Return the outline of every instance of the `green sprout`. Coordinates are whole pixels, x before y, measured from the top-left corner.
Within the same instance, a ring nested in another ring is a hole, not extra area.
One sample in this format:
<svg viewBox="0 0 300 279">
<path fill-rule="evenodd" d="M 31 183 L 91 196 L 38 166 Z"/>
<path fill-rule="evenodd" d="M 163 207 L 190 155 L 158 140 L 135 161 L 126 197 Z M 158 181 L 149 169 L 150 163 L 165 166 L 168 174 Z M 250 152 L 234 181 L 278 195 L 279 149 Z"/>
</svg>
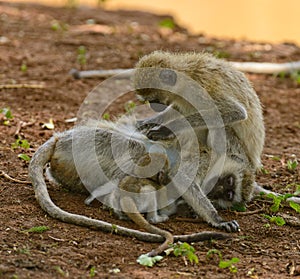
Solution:
<svg viewBox="0 0 300 279">
<path fill-rule="evenodd" d="M 289 171 L 293 171 L 297 168 L 298 164 L 298 162 L 295 158 L 294 160 L 288 160 L 287 163 L 287 168 Z"/>
<path fill-rule="evenodd" d="M 208 251 L 206 255 L 206 258 L 210 258 L 215 254 L 218 256 L 219 260 L 219 265 L 218 263 L 219 268 L 221 268 L 226 269 L 224 268 L 229 268 L 230 272 L 235 273 L 239 270 L 237 268 L 234 264 L 239 262 L 241 260 L 238 258 L 234 257 L 227 261 L 223 260 L 222 253 L 217 249 L 212 249 Z"/>
<path fill-rule="evenodd" d="M 80 46 L 77 51 L 77 62 L 82 66 L 86 65 L 87 59 L 87 52 L 85 46 Z"/>
<path fill-rule="evenodd" d="M 20 69 L 23 73 L 27 72 L 28 68 L 26 63 L 24 62 L 23 62 L 20 68 Z"/>
<path fill-rule="evenodd" d="M 263 213 L 263 217 L 269 220 L 270 223 L 274 223 L 278 226 L 282 226 L 286 224 L 285 220 L 283 220 L 285 219 L 279 216 L 272 216 L 264 214 Z M 270 226 L 265 226 L 268 227 Z"/>
<path fill-rule="evenodd" d="M 195 253 L 195 248 L 192 246 L 185 242 L 181 243 L 179 243 L 173 244 L 173 252 L 176 257 L 181 256 L 188 259 L 191 262 L 189 263 L 194 263 L 198 264 L 199 260 L 196 254 Z"/>
<path fill-rule="evenodd" d="M 15 142 L 11 144 L 11 148 L 14 149 L 21 147 L 21 148 L 28 149 L 30 148 L 30 145 L 27 140 L 23 139 L 22 140 L 19 136 L 18 138 Z"/>
<path fill-rule="evenodd" d="M 135 102 L 131 101 L 129 101 L 125 103 L 124 107 L 126 112 L 130 114 L 133 113 L 136 107 L 136 106 Z"/>
<path fill-rule="evenodd" d="M 8 119 L 13 119 L 13 116 L 11 111 L 10 108 L 2 108 L 1 110 L 0 108 L 0 113 L 1 113 Z"/>
<path fill-rule="evenodd" d="M 173 19 L 171 18 L 166 18 L 162 20 L 158 23 L 160 27 L 162 27 L 170 29 L 174 29 L 176 25 Z"/>
<path fill-rule="evenodd" d="M 19 154 L 18 157 L 19 158 L 25 161 L 29 161 L 28 162 L 32 159 L 26 154 Z"/>
<path fill-rule="evenodd" d="M 37 227 L 33 227 L 27 230 L 23 231 L 25 233 L 42 233 L 51 229 L 47 226 L 35 226 Z"/>
</svg>

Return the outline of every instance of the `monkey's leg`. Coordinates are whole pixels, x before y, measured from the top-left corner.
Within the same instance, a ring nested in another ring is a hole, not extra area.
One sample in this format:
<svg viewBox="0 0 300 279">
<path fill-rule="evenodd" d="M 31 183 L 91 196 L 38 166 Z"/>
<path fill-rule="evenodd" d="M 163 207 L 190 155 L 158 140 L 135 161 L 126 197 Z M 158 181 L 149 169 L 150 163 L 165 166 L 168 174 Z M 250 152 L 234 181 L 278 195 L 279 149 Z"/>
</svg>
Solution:
<svg viewBox="0 0 300 279">
<path fill-rule="evenodd" d="M 261 193 L 263 193 L 267 195 L 268 194 L 272 194 L 276 196 L 280 195 L 281 194 L 265 189 L 261 186 L 256 183 L 255 182 L 254 190 L 254 194 L 259 195 Z M 289 202 L 291 201 L 296 203 L 300 204 L 300 197 L 289 197 L 291 198 L 287 198 L 286 201 Z"/>
<path fill-rule="evenodd" d="M 217 211 L 214 207 L 210 201 L 205 195 L 200 187 L 194 182 L 189 188 L 182 196 L 185 201 L 192 207 L 196 214 L 197 214 L 214 227 L 224 229 L 228 232 L 234 232 L 239 231 L 239 225 L 236 220 L 228 221 L 224 221 L 219 215 Z"/>
<path fill-rule="evenodd" d="M 169 245 L 173 243 L 173 235 L 170 233 L 166 231 L 152 225 L 144 218 L 138 210 L 136 205 L 134 201 L 131 197 L 126 196 L 121 198 L 120 203 L 122 210 L 127 214 L 129 218 L 142 228 L 151 233 L 157 234 L 162 236 L 166 239 L 165 240 L 160 246 L 148 253 L 149 256 L 155 256 L 162 253 L 164 251 L 168 248 L 169 248 Z"/>
<path fill-rule="evenodd" d="M 93 200 L 111 193 L 113 190 L 117 188 L 118 184 L 118 180 L 112 180 L 114 181 L 109 181 L 103 185 L 99 187 L 98 187 L 92 191 L 89 197 L 84 201 L 86 205 L 90 205 L 91 204 Z"/>
</svg>

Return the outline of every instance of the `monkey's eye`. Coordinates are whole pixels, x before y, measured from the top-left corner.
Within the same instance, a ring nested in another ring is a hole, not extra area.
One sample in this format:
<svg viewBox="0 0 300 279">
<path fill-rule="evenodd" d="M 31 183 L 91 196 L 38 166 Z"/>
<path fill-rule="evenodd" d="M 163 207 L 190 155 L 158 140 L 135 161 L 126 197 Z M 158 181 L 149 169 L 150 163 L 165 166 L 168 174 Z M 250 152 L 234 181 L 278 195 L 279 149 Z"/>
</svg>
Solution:
<svg viewBox="0 0 300 279">
<path fill-rule="evenodd" d="M 159 77 L 163 83 L 168 84 L 166 85 L 174 86 L 176 84 L 177 78 L 177 74 L 173 71 L 169 69 L 164 69 L 160 72 Z"/>
<path fill-rule="evenodd" d="M 228 176 L 227 178 L 227 182 L 226 180 L 228 186 L 233 187 L 234 185 L 234 177 L 232 176 Z"/>
</svg>

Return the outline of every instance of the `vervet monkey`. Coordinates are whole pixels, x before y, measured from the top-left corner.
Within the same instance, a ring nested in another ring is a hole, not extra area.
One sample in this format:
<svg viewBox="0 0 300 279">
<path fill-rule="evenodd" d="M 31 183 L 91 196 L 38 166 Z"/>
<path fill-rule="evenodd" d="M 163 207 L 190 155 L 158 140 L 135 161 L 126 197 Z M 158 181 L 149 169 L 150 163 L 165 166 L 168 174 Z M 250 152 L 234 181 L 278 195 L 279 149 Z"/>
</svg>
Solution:
<svg viewBox="0 0 300 279">
<path fill-rule="evenodd" d="M 171 170 L 176 170 L 177 159 L 176 155 L 177 151 L 176 141 L 167 142 L 153 142 L 136 130 L 136 124 L 129 120 L 122 123 L 114 123 L 104 124 L 100 122 L 100 126 L 109 128 L 102 128 L 87 126 L 80 126 L 62 133 L 57 134 L 51 138 L 38 149 L 32 158 L 29 167 L 29 175 L 33 184 L 36 198 L 43 209 L 51 216 L 65 222 L 88 227 L 96 228 L 108 232 L 114 231 L 119 234 L 131 236 L 144 241 L 155 242 L 161 242 L 165 239 L 158 235 L 151 234 L 114 225 L 100 220 L 96 220 L 88 217 L 64 211 L 53 203 L 49 195 L 43 174 L 45 166 L 50 162 L 50 167 L 49 171 L 53 178 L 59 183 L 73 191 L 84 191 L 85 187 L 91 192 L 100 187 L 102 195 L 109 194 L 117 187 L 119 181 L 127 175 L 132 173 L 133 164 L 129 161 L 128 154 L 124 150 L 129 152 L 132 160 L 137 162 L 139 158 L 146 154 L 151 147 L 160 145 L 166 150 L 170 163 Z M 207 212 L 203 212 L 192 206 L 196 212 L 207 221 L 213 225 L 220 228 L 225 228 L 233 231 L 238 229 L 235 221 L 231 222 L 224 222 L 207 198 L 201 196 L 202 207 L 207 208 Z M 213 238 L 218 239 L 228 238 L 227 234 L 215 232 L 201 232 L 192 235 L 174 236 L 174 241 L 182 241 L 193 242 L 205 240 Z M 198 195 L 199 197 L 198 186 L 189 193 L 185 194 L 199 203 Z M 111 142 L 115 142 L 114 147 L 118 150 L 113 150 Z M 233 228 L 227 228 L 227 225 L 233 223 Z M 191 185 L 187 192 L 195 186 Z"/>
<path fill-rule="evenodd" d="M 154 139 L 162 139 L 172 136 L 170 130 L 175 131 L 182 128 L 174 117 L 172 108 L 180 112 L 190 123 L 194 128 L 207 129 L 205 120 L 199 113 L 191 103 L 183 98 L 189 94 L 190 87 L 179 84 L 186 82 L 178 78 L 178 73 L 182 73 L 195 81 L 209 94 L 221 115 L 224 125 L 232 127 L 244 146 L 251 163 L 255 169 L 260 168 L 261 164 L 261 154 L 263 149 L 265 134 L 262 111 L 261 105 L 257 95 L 243 73 L 233 68 L 230 64 L 207 53 L 176 53 L 156 51 L 141 58 L 136 65 L 136 69 L 133 79 L 137 91 L 137 95 L 141 100 L 145 100 L 153 104 L 163 104 L 169 106 L 158 115 L 141 122 L 144 124 L 155 122 L 159 124 L 163 124 L 168 123 L 169 130 L 163 126 L 155 128 L 147 134 Z M 172 90 L 172 87 L 177 88 L 181 86 L 183 91 L 181 96 L 173 94 L 166 90 L 161 90 L 154 88 L 145 88 L 144 85 L 151 79 L 150 85 L 154 83 L 153 79 L 160 79 L 156 81 L 165 84 Z M 157 69 L 152 75 L 150 68 Z M 143 67 L 147 70 L 142 71 Z M 213 114 L 210 118 L 214 118 Z"/>
</svg>

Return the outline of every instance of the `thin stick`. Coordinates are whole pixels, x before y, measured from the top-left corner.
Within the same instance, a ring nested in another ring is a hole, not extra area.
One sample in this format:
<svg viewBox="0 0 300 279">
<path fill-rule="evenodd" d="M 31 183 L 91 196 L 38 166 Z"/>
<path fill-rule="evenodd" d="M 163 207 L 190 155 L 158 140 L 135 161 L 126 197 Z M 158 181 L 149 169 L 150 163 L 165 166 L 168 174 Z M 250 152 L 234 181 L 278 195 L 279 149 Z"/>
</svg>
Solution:
<svg viewBox="0 0 300 279">
<path fill-rule="evenodd" d="M 251 215 L 259 213 L 264 211 L 264 208 L 261 208 L 256 210 L 250 211 L 241 212 L 233 211 L 236 215 L 243 215 L 243 216 L 247 215 Z"/>
<path fill-rule="evenodd" d="M 26 184 L 30 184 L 32 183 L 28 181 L 24 181 L 13 178 L 7 174 L 3 171 L 0 171 L 0 176 L 2 176 L 9 180 L 10 180 L 17 183 Z"/>
<path fill-rule="evenodd" d="M 232 66 L 238 70 L 245 72 L 253 73 L 266 74 L 277 74 L 282 72 L 289 73 L 295 71 L 300 70 L 300 61 L 294 61 L 296 62 L 280 63 L 271 63 L 249 62 L 229 62 Z M 74 69 L 71 70 L 70 73 L 75 79 L 88 78 L 107 78 L 116 75 L 121 75 L 117 78 L 122 79 L 122 78 L 129 79 L 133 73 L 134 69 L 119 69 L 99 70 L 95 70 L 81 71 Z"/>
<path fill-rule="evenodd" d="M 36 89 L 43 89 L 46 87 L 42 84 L 0 84 L 0 90 L 3 89 L 19 89 L 23 88 Z"/>
</svg>

